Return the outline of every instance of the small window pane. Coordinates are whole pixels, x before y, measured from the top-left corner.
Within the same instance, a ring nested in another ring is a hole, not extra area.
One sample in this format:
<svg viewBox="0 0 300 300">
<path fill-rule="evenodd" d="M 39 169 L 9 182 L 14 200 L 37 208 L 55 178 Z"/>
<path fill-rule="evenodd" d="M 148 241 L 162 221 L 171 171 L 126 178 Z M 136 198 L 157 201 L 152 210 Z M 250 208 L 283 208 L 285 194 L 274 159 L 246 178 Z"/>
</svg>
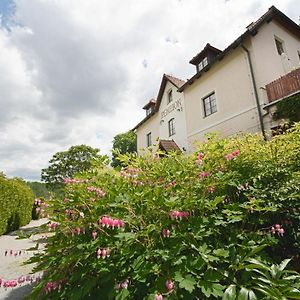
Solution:
<svg viewBox="0 0 300 300">
<path fill-rule="evenodd" d="M 215 93 L 212 94 L 203 99 L 204 112 L 205 116 L 206 117 L 216 112 L 217 112 L 217 107 Z"/>
<path fill-rule="evenodd" d="M 168 93 L 168 103 L 172 102 L 173 100 L 172 90 L 171 89 Z"/>
<path fill-rule="evenodd" d="M 280 55 L 285 52 L 285 50 L 284 52 L 283 42 L 278 40 L 278 39 L 275 38 L 275 41 L 278 54 Z"/>
<path fill-rule="evenodd" d="M 147 134 L 147 147 L 151 146 L 152 143 L 151 138 L 151 132 Z"/>
<path fill-rule="evenodd" d="M 174 119 L 173 117 L 170 121 L 169 119 L 168 126 L 169 132 L 169 136 L 171 136 L 175 134 L 175 124 Z"/>
</svg>

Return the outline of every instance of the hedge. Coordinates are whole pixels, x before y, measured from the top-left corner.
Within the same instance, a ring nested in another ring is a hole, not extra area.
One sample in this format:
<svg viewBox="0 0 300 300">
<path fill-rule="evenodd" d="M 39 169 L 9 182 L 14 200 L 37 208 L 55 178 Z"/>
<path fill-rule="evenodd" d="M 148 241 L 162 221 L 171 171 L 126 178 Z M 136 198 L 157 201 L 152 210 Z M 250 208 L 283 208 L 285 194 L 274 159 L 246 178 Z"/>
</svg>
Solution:
<svg viewBox="0 0 300 300">
<path fill-rule="evenodd" d="M 32 191 L 24 182 L 19 179 L 10 179 L 0 176 L 0 235 L 10 231 L 18 229 L 21 226 L 25 225 L 29 223 L 31 219 L 32 209 L 34 201 L 34 196 Z"/>
</svg>

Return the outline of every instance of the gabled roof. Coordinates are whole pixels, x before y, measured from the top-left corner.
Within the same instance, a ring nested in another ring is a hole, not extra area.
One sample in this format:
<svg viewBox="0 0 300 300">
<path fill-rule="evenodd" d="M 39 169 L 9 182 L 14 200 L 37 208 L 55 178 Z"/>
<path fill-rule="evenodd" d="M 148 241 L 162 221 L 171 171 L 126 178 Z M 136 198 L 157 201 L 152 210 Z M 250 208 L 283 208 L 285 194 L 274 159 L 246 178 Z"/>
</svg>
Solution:
<svg viewBox="0 0 300 300">
<path fill-rule="evenodd" d="M 278 23 L 283 26 L 293 34 L 300 38 L 300 26 L 299 26 L 274 6 L 271 6 L 267 12 L 263 15 L 256 21 L 247 26 L 247 30 L 232 43 L 224 50 L 217 55 L 215 60 L 210 63 L 205 67 L 188 80 L 187 79 L 186 83 L 179 88 L 178 91 L 181 92 L 187 87 L 192 84 L 195 80 L 199 78 L 206 72 L 216 63 L 222 59 L 231 51 L 235 49 L 239 46 L 244 42 L 246 38 L 256 35 L 258 31 L 263 24 L 268 23 L 273 19 Z"/>
<path fill-rule="evenodd" d="M 156 100 L 152 98 L 153 99 L 150 99 L 148 103 L 143 107 L 143 109 L 147 109 L 152 106 L 155 105 L 156 101 Z"/>
<path fill-rule="evenodd" d="M 168 152 L 172 151 L 181 152 L 181 150 L 174 140 L 160 140 L 159 143 L 159 149 L 163 151 Z"/>
<path fill-rule="evenodd" d="M 155 105 L 154 110 L 148 115 L 139 123 L 132 129 L 134 131 L 149 119 L 155 114 L 159 111 L 159 109 L 164 91 L 167 83 L 168 81 L 171 82 L 178 90 L 185 82 L 185 81 L 170 75 L 164 74 L 163 74 L 157 98 Z M 149 106 L 149 102 L 143 107 L 144 109 L 148 104 Z M 152 99 L 152 100 L 156 101 L 153 99 Z"/>
</svg>

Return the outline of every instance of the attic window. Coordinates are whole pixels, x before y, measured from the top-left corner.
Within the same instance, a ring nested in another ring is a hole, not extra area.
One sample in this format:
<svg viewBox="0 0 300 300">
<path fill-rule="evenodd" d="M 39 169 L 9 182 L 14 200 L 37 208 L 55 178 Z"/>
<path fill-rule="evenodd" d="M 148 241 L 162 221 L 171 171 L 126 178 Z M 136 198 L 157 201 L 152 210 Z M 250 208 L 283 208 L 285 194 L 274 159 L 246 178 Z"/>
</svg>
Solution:
<svg viewBox="0 0 300 300">
<path fill-rule="evenodd" d="M 146 111 L 146 116 L 150 115 L 153 111 L 153 106 L 150 106 Z"/>
<path fill-rule="evenodd" d="M 168 103 L 172 102 L 173 100 L 172 90 L 171 89 L 168 93 Z"/>
<path fill-rule="evenodd" d="M 284 42 L 280 39 L 276 37 L 275 38 L 275 42 L 278 54 L 281 55 L 283 53 L 285 53 L 284 46 Z"/>
<path fill-rule="evenodd" d="M 208 58 L 206 57 L 203 59 L 202 59 L 198 65 L 198 67 L 199 71 L 206 67 L 208 64 Z"/>
</svg>

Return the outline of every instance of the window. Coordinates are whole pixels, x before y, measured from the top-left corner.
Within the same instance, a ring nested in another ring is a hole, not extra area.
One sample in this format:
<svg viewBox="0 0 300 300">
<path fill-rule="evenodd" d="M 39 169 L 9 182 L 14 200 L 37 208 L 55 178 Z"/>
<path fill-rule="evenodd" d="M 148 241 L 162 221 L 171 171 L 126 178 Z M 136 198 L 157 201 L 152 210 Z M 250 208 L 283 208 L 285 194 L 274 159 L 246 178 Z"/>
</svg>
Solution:
<svg viewBox="0 0 300 300">
<path fill-rule="evenodd" d="M 206 56 L 203 60 L 202 59 L 198 65 L 199 71 L 201 70 L 208 65 L 208 60 Z"/>
<path fill-rule="evenodd" d="M 283 53 L 285 53 L 284 46 L 284 42 L 278 38 L 276 36 L 275 38 L 275 42 L 278 54 L 281 55 Z"/>
<path fill-rule="evenodd" d="M 172 90 L 171 89 L 168 93 L 168 103 L 172 102 L 173 100 Z"/>
<path fill-rule="evenodd" d="M 146 137 L 147 137 L 147 147 L 151 146 L 152 143 L 151 138 L 151 133 L 152 132 L 148 133 Z"/>
<path fill-rule="evenodd" d="M 208 96 L 202 99 L 203 101 L 204 113 L 205 117 L 206 117 L 216 112 L 217 112 L 216 100 L 215 93 L 213 93 Z"/>
<path fill-rule="evenodd" d="M 168 124 L 169 132 L 169 136 L 171 136 L 175 134 L 175 126 L 174 122 L 175 124 L 174 120 L 175 122 L 174 118 L 173 118 L 169 120 Z"/>
<path fill-rule="evenodd" d="M 146 116 L 150 115 L 152 113 L 153 109 L 152 105 L 151 107 L 149 107 L 146 111 Z"/>
</svg>

